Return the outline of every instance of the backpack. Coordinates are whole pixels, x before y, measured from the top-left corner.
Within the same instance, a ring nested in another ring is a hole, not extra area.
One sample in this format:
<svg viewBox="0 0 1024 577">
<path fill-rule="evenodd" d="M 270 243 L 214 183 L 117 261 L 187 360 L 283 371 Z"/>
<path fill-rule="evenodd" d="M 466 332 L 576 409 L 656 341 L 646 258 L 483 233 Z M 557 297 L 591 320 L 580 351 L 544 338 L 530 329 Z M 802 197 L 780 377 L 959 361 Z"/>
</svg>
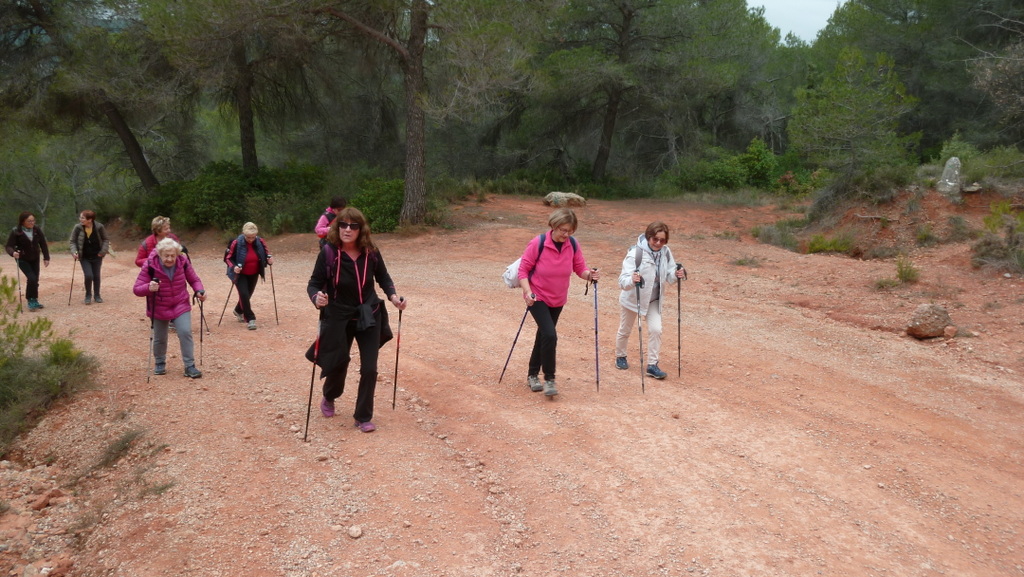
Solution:
<svg viewBox="0 0 1024 577">
<path fill-rule="evenodd" d="M 519 287 L 519 282 L 518 273 L 521 262 L 521 257 L 506 267 L 502 276 L 503 282 L 508 288 L 513 289 Z M 538 262 L 543 252 L 543 248 L 545 240 L 546 233 L 539 235 L 537 262 Z M 575 238 L 570 235 L 569 239 L 575 253 L 578 249 Z M 532 275 L 532 270 L 530 274 Z"/>
<path fill-rule="evenodd" d="M 325 210 L 322 216 L 326 217 L 328 225 L 330 225 L 337 215 L 335 212 L 329 210 Z M 319 243 L 320 247 L 323 247 L 327 243 L 326 238 L 320 238 Z"/>
</svg>

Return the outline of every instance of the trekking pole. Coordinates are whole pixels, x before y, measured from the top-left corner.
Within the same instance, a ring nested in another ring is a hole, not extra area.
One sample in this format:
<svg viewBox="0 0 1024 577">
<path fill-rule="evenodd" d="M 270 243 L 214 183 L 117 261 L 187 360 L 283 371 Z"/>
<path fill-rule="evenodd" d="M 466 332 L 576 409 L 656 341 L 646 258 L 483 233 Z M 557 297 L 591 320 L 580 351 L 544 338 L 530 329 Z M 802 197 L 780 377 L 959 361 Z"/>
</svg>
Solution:
<svg viewBox="0 0 1024 577">
<path fill-rule="evenodd" d="M 594 288 L 594 321 L 595 343 L 595 371 L 596 389 L 598 393 L 600 389 L 599 370 L 598 328 L 598 299 L 597 280 L 590 280 Z"/>
<path fill-rule="evenodd" d="M 71 278 L 71 285 L 69 291 L 68 306 L 72 305 L 71 304 L 75 274 L 75 266 L 77 259 L 73 259 L 72 273 Z"/>
<path fill-rule="evenodd" d="M 520 334 L 526 319 L 526 317 L 529 312 L 529 306 L 524 313 L 519 329 L 518 329 L 511 348 L 507 359 L 505 365 L 499 378 L 499 385 L 502 380 L 517 342 L 518 338 Z M 531 293 L 531 299 L 536 297 Z"/>
<path fill-rule="evenodd" d="M 684 270 L 684 275 L 682 279 L 677 277 L 677 360 L 677 377 L 681 377 L 681 284 L 680 280 L 686 280 L 686 274 Z M 676 265 L 676 271 L 683 269 L 683 265 L 678 263 Z"/>
<path fill-rule="evenodd" d="M 640 289 L 642 282 L 642 276 L 640 281 L 636 282 L 635 285 L 637 297 L 637 312 L 638 334 L 638 341 L 640 353 L 640 365 L 641 379 L 642 393 L 645 393 L 645 374 L 646 370 L 645 366 L 645 361 L 643 353 L 643 347 L 641 321 L 640 308 Z M 634 272 L 639 275 L 639 268 Z"/>
<path fill-rule="evenodd" d="M 22 302 L 22 290 L 20 282 L 20 259 L 16 258 L 16 275 L 18 288 L 19 304 L 18 310 L 21 312 L 23 311 Z"/>
<path fill-rule="evenodd" d="M 155 336 L 155 305 L 153 301 L 155 300 L 155 296 L 152 292 L 146 297 L 147 303 L 147 311 L 149 314 L 151 321 L 151 329 L 149 349 L 149 355 L 147 359 L 147 384 L 149 383 L 153 371 L 152 364 Z M 157 280 L 151 276 L 151 282 Z"/>
<path fill-rule="evenodd" d="M 232 279 L 232 284 L 223 307 L 221 316 L 218 322 L 218 327 L 220 327 L 229 301 L 237 280 L 237 274 L 235 278 L 236 279 Z"/>
<path fill-rule="evenodd" d="M 403 310 L 399 309 L 398 323 L 396 335 L 396 349 L 395 372 L 393 383 L 393 392 L 392 407 L 394 411 L 396 406 L 397 386 L 398 367 L 400 346 L 401 325 L 402 319 L 402 314 Z M 404 297 L 400 297 L 400 302 L 404 302 Z"/>
<path fill-rule="evenodd" d="M 275 315 L 276 324 L 279 325 L 279 321 L 277 304 L 276 299 L 276 290 L 274 284 L 273 268 L 272 265 L 269 265 L 272 288 L 272 292 L 274 305 Z"/>
<path fill-rule="evenodd" d="M 200 366 L 204 365 L 203 364 L 203 325 L 205 321 L 203 305 L 203 301 L 198 298 L 199 293 L 198 291 L 193 293 L 192 301 L 194 305 L 197 301 L 200 309 L 200 351 Z"/>
<path fill-rule="evenodd" d="M 309 392 L 305 430 L 303 438 L 303 442 L 307 441 L 308 432 L 313 394 L 313 390 L 315 374 L 318 359 L 320 335 L 320 329 L 318 323 L 318 333 L 317 338 L 314 344 L 314 352 L 313 356 L 312 369 Z"/>
</svg>

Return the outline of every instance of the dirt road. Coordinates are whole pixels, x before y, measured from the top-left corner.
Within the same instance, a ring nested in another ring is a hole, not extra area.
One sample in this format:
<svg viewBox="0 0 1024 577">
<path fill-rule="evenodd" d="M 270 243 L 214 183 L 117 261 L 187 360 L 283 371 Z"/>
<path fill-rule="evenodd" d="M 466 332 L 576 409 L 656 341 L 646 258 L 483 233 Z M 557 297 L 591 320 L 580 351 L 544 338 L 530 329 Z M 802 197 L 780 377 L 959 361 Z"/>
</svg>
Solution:
<svg viewBox="0 0 1024 577">
<path fill-rule="evenodd" d="M 202 339 L 204 379 L 183 378 L 173 335 L 168 375 L 145 380 L 148 329 L 143 302 L 129 291 L 137 272 L 126 240 L 104 267 L 104 305 L 66 305 L 71 259 L 62 253 L 42 275 L 43 311 L 103 363 L 99 388 L 57 405 L 0 470 L 2 497 L 10 506 L 0 519 L 0 562 L 10 575 L 153 576 L 676 576 L 1024 576 L 1024 409 L 1023 280 L 970 269 L 967 243 L 915 251 L 922 282 L 882 292 L 874 281 L 896 275 L 893 262 L 794 253 L 752 241 L 749 228 L 778 217 L 771 208 L 710 208 L 666 202 L 592 202 L 580 211 L 577 237 L 589 263 L 605 272 L 598 294 L 599 393 L 595 383 L 594 300 L 577 278 L 559 325 L 559 396 L 553 402 L 527 389 L 525 367 L 534 327 L 528 318 L 504 381 L 496 382 L 525 309 L 518 292 L 503 287 L 499 274 L 545 226 L 549 209 L 536 200 L 501 197 L 454 208 L 455 229 L 410 237 L 379 235 L 381 253 L 409 306 L 403 316 L 396 411 L 391 408 L 396 343 L 382 349 L 374 434 L 362 434 L 351 426 L 352 391 L 340 398 L 337 418 L 320 418 L 314 403 L 309 442 L 303 441 L 311 369 L 301 355 L 316 335 L 316 316 L 304 293 L 316 248 L 311 234 L 269 238 L 276 260 L 274 285 L 260 284 L 254 299 L 260 329 L 250 333 L 229 314 L 217 325 L 229 284 L 218 261 L 224 243 L 212 234 L 186 240 L 210 295 L 204 310 L 212 331 Z M 649 221 L 663 219 L 674 229 L 669 245 L 688 270 L 678 318 L 675 289 L 670 289 L 661 366 L 670 376 L 662 382 L 614 369 L 613 345 L 618 316 L 616 277 L 626 250 Z M 930 301 L 947 307 L 962 336 L 921 343 L 901 333 L 917 305 Z M 115 467 L 95 466 L 113 443 L 139 435 Z M 31 508 L 54 488 L 46 507 Z"/>
</svg>

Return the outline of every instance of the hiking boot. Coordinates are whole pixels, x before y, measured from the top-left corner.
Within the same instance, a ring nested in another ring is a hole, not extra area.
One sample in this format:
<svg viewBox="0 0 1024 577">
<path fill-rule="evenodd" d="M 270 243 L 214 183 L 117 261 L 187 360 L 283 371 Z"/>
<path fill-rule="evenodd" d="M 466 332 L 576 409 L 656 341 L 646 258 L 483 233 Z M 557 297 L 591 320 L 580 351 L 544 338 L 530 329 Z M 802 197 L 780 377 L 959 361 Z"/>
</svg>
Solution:
<svg viewBox="0 0 1024 577">
<path fill-rule="evenodd" d="M 235 317 L 238 322 L 242 323 L 246 322 L 243 312 L 233 311 L 233 313 Z"/>
<path fill-rule="evenodd" d="M 87 295 L 84 300 L 84 304 L 86 305 L 90 305 L 92 302 L 92 297 Z"/>
<path fill-rule="evenodd" d="M 658 364 L 649 364 L 646 369 L 646 375 L 660 380 L 666 378 L 667 374 L 659 369 Z"/>
<path fill-rule="evenodd" d="M 616 357 L 616 361 L 615 364 L 617 369 L 624 370 L 628 370 L 629 366 L 626 357 Z"/>
<path fill-rule="evenodd" d="M 191 366 L 186 368 L 184 372 L 184 376 L 194 379 L 202 377 L 202 372 L 194 366 Z"/>
<path fill-rule="evenodd" d="M 98 295 L 94 298 L 94 302 L 98 304 L 102 304 L 104 302 L 102 298 Z"/>
<path fill-rule="evenodd" d="M 33 311 L 44 308 L 40 303 L 38 303 L 37 299 L 31 298 L 33 299 L 27 299 L 28 305 L 28 310 Z"/>
<path fill-rule="evenodd" d="M 543 387 L 544 395 L 549 397 L 556 396 L 558 393 L 555 382 L 554 380 L 546 380 Z"/>
<path fill-rule="evenodd" d="M 539 392 L 543 390 L 543 386 L 539 379 L 537 375 L 528 375 L 528 384 L 532 392 Z"/>
<path fill-rule="evenodd" d="M 364 433 L 368 433 L 372 432 L 376 430 L 376 426 L 372 422 L 368 421 L 364 422 L 355 421 L 355 425 L 360 431 Z"/>
<path fill-rule="evenodd" d="M 166 366 L 164 365 L 156 365 L 154 368 L 153 374 L 156 375 L 165 375 L 167 371 L 166 370 Z"/>
<path fill-rule="evenodd" d="M 323 396 L 320 406 L 321 411 L 324 417 L 329 418 L 334 416 L 335 412 L 334 401 L 330 400 Z"/>
<path fill-rule="evenodd" d="M 255 330 L 257 329 L 256 322 L 255 320 L 249 320 L 247 326 L 248 330 Z"/>
</svg>

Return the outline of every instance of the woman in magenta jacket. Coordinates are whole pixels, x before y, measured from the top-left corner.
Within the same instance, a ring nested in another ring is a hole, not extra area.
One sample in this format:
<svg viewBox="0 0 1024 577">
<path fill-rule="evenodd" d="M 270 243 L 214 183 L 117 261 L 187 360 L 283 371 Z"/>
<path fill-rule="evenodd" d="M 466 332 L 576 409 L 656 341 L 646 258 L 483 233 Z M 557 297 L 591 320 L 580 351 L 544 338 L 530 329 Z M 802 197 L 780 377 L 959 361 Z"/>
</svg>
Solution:
<svg viewBox="0 0 1024 577">
<path fill-rule="evenodd" d="M 527 246 L 522 256 L 518 275 L 526 304 L 538 326 L 535 341 L 528 368 L 528 384 L 533 392 L 543 391 L 547 397 L 558 395 L 555 381 L 557 334 L 555 329 L 562 309 L 566 302 L 571 275 L 575 272 L 582 279 L 596 282 L 599 278 L 598 270 L 588 267 L 577 242 L 571 235 L 577 230 L 578 222 L 575 213 L 569 208 L 559 208 L 550 215 L 548 223 L 551 231 L 533 239 Z M 540 382 L 539 374 L 543 368 L 544 382 Z"/>
<path fill-rule="evenodd" d="M 191 304 L 187 288 L 191 286 L 200 302 L 206 299 L 204 287 L 189 259 L 181 254 L 182 246 L 171 238 L 163 238 L 142 265 L 133 289 L 136 296 L 147 297 L 147 315 L 152 321 L 152 341 L 155 375 L 166 375 L 166 357 L 168 326 L 173 323 L 179 340 L 185 376 L 191 378 L 200 378 L 203 374 L 195 367 L 194 344 L 191 329 Z"/>
</svg>

